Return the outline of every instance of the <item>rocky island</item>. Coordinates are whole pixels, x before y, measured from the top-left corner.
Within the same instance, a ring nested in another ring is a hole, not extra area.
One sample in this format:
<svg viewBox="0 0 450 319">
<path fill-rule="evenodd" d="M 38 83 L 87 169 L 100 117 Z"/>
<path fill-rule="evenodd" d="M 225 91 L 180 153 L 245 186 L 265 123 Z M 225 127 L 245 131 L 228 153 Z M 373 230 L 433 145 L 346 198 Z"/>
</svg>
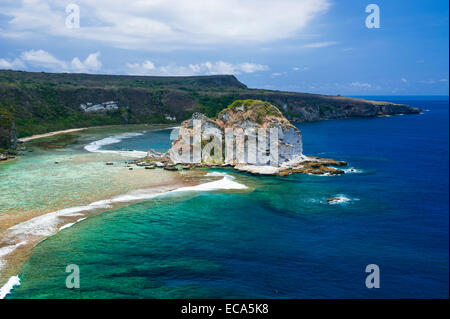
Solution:
<svg viewBox="0 0 450 319">
<path fill-rule="evenodd" d="M 237 100 L 219 113 L 216 119 L 211 119 L 200 113 L 194 113 L 191 119 L 184 121 L 181 126 L 178 138 L 173 142 L 170 150 L 165 154 L 160 153 L 150 150 L 146 158 L 136 161 L 135 164 L 149 168 L 160 167 L 171 170 L 186 169 L 192 168 L 231 167 L 239 171 L 260 175 L 275 175 L 284 176 L 294 173 L 329 175 L 343 174 L 344 171 L 335 167 L 347 166 L 346 162 L 303 155 L 302 136 L 299 130 L 286 119 L 278 108 L 268 102 L 257 100 Z"/>
</svg>

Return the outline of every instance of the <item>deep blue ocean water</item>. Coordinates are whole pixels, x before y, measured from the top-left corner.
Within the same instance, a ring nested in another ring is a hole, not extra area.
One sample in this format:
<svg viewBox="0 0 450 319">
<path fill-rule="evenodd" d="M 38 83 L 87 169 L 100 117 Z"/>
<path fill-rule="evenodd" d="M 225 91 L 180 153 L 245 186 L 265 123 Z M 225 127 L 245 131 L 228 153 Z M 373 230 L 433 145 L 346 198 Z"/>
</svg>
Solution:
<svg viewBox="0 0 450 319">
<path fill-rule="evenodd" d="M 379 99 L 408 104 L 427 110 L 423 114 L 382 118 L 333 120 L 297 124 L 303 135 L 305 154 L 345 160 L 358 172 L 331 177 L 297 175 L 286 177 L 255 177 L 224 170 L 249 187 L 249 191 L 220 191 L 167 196 L 129 206 L 87 219 L 39 244 L 20 274 L 21 283 L 8 298 L 219 298 L 244 297 L 284 298 L 448 298 L 449 276 L 449 139 L 449 97 L 427 97 L 375 97 Z M 159 131 L 111 145 L 111 149 L 145 149 L 150 146 L 162 150 L 170 145 L 167 131 Z M 79 264 L 81 273 L 81 289 L 65 289 L 65 267 L 69 264 Z M 381 269 L 380 289 L 368 289 L 365 285 L 365 266 L 376 263 Z M 351 200 L 345 203 L 334 205 L 326 204 L 326 198 L 340 195 Z"/>
</svg>

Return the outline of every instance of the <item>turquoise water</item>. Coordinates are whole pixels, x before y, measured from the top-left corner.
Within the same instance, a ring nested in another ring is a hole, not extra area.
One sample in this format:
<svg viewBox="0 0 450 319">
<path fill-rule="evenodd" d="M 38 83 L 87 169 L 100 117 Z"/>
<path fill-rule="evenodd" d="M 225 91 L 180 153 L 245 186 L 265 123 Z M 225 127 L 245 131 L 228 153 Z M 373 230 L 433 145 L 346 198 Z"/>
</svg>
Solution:
<svg viewBox="0 0 450 319">
<path fill-rule="evenodd" d="M 304 153 L 348 161 L 357 172 L 331 177 L 297 175 L 286 177 L 255 177 L 223 169 L 240 183 L 249 186 L 248 190 L 197 192 L 166 196 L 128 206 L 89 218 L 51 237 L 38 245 L 20 273 L 21 284 L 7 298 L 220 298 L 243 297 L 284 298 L 389 298 L 448 297 L 448 204 L 448 99 L 424 99 L 397 101 L 431 110 L 421 115 L 399 116 L 384 118 L 338 120 L 298 124 L 304 136 Z M 169 132 L 150 133 L 109 146 L 114 150 L 147 149 L 146 137 L 162 149 L 169 144 Z M 365 285 L 365 267 L 369 264 L 378 264 L 381 272 L 381 288 L 368 290 Z M 77 264 L 80 268 L 81 288 L 70 290 L 65 287 L 67 264 Z M 326 204 L 326 198 L 343 195 L 349 201 L 334 205 Z"/>
</svg>

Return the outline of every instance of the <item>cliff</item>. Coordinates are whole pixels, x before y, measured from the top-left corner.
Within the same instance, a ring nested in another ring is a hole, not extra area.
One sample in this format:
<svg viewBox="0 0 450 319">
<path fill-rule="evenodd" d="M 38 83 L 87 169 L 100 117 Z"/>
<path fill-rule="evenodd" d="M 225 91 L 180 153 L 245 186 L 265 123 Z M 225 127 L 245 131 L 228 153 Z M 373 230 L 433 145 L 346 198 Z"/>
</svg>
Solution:
<svg viewBox="0 0 450 319">
<path fill-rule="evenodd" d="M 165 156 L 166 167 L 174 167 L 181 163 L 186 170 L 186 164 L 198 167 L 222 167 L 231 166 L 237 170 L 255 174 L 284 176 L 293 173 L 324 174 L 341 174 L 345 172 L 330 166 L 344 166 L 348 163 L 326 159 L 304 156 L 302 145 L 302 136 L 299 130 L 293 125 L 289 121 L 278 108 L 267 102 L 256 100 L 237 100 L 219 113 L 217 119 L 211 119 L 200 113 L 194 113 L 191 119 L 184 121 L 181 126 L 178 138 L 174 141 L 167 155 L 149 155 L 146 160 L 150 162 L 159 161 Z"/>
<path fill-rule="evenodd" d="M 276 106 L 290 121 L 309 121 L 332 118 L 365 117 L 383 115 L 420 113 L 419 109 L 387 102 L 377 102 L 344 97 L 253 89 L 249 89 L 232 75 L 179 77 L 135 76 L 76 74 L 57 74 L 38 72 L 25 72 L 0 70 L 0 108 L 11 113 L 15 122 L 19 137 L 59 130 L 97 125 L 152 123 L 178 123 L 188 118 L 195 112 L 200 112 L 209 117 L 216 117 L 220 111 L 237 99 L 253 99 L 268 102 Z"/>
</svg>

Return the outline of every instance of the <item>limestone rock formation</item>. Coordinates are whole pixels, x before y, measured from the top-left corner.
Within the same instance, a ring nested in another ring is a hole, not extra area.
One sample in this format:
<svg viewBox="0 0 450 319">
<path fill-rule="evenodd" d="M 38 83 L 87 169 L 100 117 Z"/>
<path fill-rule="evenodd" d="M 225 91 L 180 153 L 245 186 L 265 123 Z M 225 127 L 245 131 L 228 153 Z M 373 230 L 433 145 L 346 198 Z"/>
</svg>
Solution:
<svg viewBox="0 0 450 319">
<path fill-rule="evenodd" d="M 178 139 L 173 143 L 169 153 L 171 160 L 176 163 L 229 164 L 233 166 L 243 164 L 248 164 L 256 166 L 273 166 L 277 167 L 290 162 L 297 162 L 303 158 L 302 139 L 301 132 L 285 118 L 278 108 L 267 102 L 255 100 L 237 100 L 219 113 L 217 119 L 211 119 L 200 113 L 194 113 L 192 118 L 182 123 Z"/>
</svg>

